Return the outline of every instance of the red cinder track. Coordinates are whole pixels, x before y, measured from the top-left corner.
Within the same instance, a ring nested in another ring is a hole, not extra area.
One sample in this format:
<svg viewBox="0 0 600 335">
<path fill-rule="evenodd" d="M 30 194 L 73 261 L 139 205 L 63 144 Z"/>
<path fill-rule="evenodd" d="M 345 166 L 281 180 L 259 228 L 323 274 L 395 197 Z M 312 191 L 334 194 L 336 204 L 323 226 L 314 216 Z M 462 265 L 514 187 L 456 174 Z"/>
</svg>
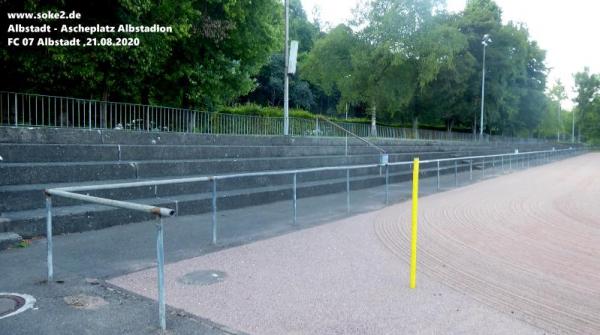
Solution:
<svg viewBox="0 0 600 335">
<path fill-rule="evenodd" d="M 565 334 L 600 334 L 600 154 L 588 154 L 582 156 L 489 180 L 463 188 L 421 199 L 418 244 L 418 276 L 427 275 L 506 313 L 510 313 L 552 333 Z M 379 213 L 375 221 L 375 233 L 388 249 L 407 262 L 409 258 L 410 219 L 410 205 L 404 204 L 385 209 Z"/>
</svg>

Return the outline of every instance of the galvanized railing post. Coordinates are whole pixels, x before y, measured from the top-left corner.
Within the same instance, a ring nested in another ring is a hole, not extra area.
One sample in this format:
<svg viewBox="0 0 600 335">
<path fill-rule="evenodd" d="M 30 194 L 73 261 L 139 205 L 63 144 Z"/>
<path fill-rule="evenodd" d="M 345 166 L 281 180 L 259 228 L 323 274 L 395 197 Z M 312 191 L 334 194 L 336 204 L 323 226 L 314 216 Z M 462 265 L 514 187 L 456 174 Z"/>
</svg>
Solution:
<svg viewBox="0 0 600 335">
<path fill-rule="evenodd" d="M 346 132 L 345 137 L 345 156 L 348 156 L 348 135 Z"/>
<path fill-rule="evenodd" d="M 166 330 L 166 313 L 165 298 L 164 275 L 164 234 L 163 219 L 161 215 L 158 215 L 159 219 L 159 223 L 157 225 L 156 245 L 157 249 L 157 260 L 158 268 L 157 266 L 158 278 L 158 292 L 159 314 L 159 318 L 160 326 L 163 331 Z"/>
<path fill-rule="evenodd" d="M 293 224 L 295 225 L 297 222 L 297 175 L 295 172 L 293 175 Z"/>
<path fill-rule="evenodd" d="M 386 162 L 385 169 L 385 204 L 388 205 L 389 203 L 389 166 Z"/>
<path fill-rule="evenodd" d="M 503 173 L 505 172 L 504 167 L 504 156 L 505 155 L 501 156 L 501 168 Z"/>
<path fill-rule="evenodd" d="M 217 180 L 214 176 L 212 179 L 212 243 L 214 246 L 217 242 Z"/>
<path fill-rule="evenodd" d="M 52 200 L 50 195 L 46 193 L 46 226 L 47 248 L 47 280 L 49 284 L 53 279 L 53 251 L 52 228 Z"/>
<path fill-rule="evenodd" d="M 469 166 L 469 178 L 471 182 L 473 179 L 473 161 L 474 160 L 470 159 Z"/>
<path fill-rule="evenodd" d="M 485 158 L 486 157 L 482 158 L 482 176 L 485 177 Z"/>
<path fill-rule="evenodd" d="M 453 161 L 455 162 L 455 167 L 454 165 L 455 169 L 454 169 L 455 171 L 455 187 L 459 186 L 458 185 L 458 165 L 457 160 Z"/>
<path fill-rule="evenodd" d="M 349 215 L 350 211 L 350 169 L 346 169 L 346 206 L 347 212 Z"/>
<path fill-rule="evenodd" d="M 437 189 L 439 192 L 440 188 L 440 162 L 441 161 L 437 160 Z"/>
</svg>

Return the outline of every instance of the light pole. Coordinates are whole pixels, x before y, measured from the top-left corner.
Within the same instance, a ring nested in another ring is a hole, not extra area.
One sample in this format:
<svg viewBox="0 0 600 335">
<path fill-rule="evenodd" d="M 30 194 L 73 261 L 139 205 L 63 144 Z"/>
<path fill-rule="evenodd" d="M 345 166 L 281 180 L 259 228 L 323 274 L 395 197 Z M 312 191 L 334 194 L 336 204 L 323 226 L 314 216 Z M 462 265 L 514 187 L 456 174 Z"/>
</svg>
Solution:
<svg viewBox="0 0 600 335">
<path fill-rule="evenodd" d="M 286 137 L 289 133 L 289 76 L 288 72 L 289 68 L 289 0 L 285 0 L 285 45 L 284 60 L 285 64 L 284 69 L 284 126 L 283 133 Z"/>
<path fill-rule="evenodd" d="M 485 86 L 485 62 L 486 48 L 492 41 L 488 33 L 483 36 L 482 42 L 483 48 L 483 58 L 482 79 L 482 83 L 481 104 L 480 127 L 480 140 L 483 141 L 483 133 L 484 125 L 483 121 L 484 113 Z"/>
<path fill-rule="evenodd" d="M 572 143 L 575 143 L 575 108 L 573 108 L 571 114 L 572 112 Z"/>
<path fill-rule="evenodd" d="M 561 121 L 561 103 L 559 99 L 558 110 L 558 116 L 557 137 L 557 142 L 560 142 L 560 130 L 562 122 Z"/>
</svg>

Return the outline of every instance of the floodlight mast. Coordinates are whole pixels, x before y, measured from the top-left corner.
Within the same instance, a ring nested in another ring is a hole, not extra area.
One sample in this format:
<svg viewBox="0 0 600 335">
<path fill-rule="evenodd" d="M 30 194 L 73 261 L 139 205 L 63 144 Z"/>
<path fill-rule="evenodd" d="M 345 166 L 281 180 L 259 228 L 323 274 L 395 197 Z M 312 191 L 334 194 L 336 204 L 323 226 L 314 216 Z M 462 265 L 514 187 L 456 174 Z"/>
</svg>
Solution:
<svg viewBox="0 0 600 335">
<path fill-rule="evenodd" d="M 484 125 L 483 121 L 484 113 L 485 89 L 485 66 L 486 48 L 492 41 L 489 34 L 485 34 L 483 37 L 482 41 L 483 49 L 483 56 L 482 79 L 482 83 L 481 104 L 480 127 L 480 140 L 483 141 L 483 133 Z"/>
<path fill-rule="evenodd" d="M 284 69 L 284 114 L 283 135 L 289 135 L 289 72 L 288 74 L 289 66 L 289 0 L 285 0 L 285 49 L 284 60 L 285 64 Z"/>
</svg>

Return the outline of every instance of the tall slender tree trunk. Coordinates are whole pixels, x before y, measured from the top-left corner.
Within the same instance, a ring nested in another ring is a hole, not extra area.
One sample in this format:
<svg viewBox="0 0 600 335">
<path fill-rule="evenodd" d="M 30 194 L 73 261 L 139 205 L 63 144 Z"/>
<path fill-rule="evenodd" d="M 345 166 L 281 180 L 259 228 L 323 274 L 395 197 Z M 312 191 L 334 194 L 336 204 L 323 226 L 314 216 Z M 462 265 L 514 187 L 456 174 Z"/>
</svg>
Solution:
<svg viewBox="0 0 600 335">
<path fill-rule="evenodd" d="M 450 133 L 452 132 L 453 126 L 455 122 L 454 120 L 449 120 L 447 124 L 447 132 Z"/>
<path fill-rule="evenodd" d="M 473 120 L 473 124 L 472 128 L 473 138 L 475 141 L 477 138 L 477 116 L 475 113 Z"/>
<path fill-rule="evenodd" d="M 371 117 L 371 135 L 372 137 L 376 137 L 377 135 L 376 114 L 376 106 L 374 103 L 373 105 Z"/>
<path fill-rule="evenodd" d="M 418 125 L 419 121 L 418 120 L 418 116 L 414 116 L 416 117 L 413 117 L 413 125 L 412 123 L 413 132 L 415 139 L 419 139 L 419 130 Z"/>
</svg>

